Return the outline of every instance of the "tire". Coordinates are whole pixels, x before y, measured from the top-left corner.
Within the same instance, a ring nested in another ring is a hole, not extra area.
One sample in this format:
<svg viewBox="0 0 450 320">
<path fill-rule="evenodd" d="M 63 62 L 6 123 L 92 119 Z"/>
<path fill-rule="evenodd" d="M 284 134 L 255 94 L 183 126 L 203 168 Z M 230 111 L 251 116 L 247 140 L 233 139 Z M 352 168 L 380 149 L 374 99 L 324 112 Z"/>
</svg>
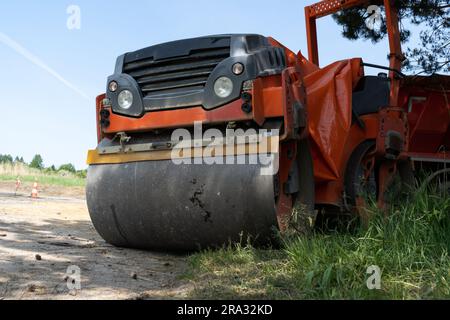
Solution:
<svg viewBox="0 0 450 320">
<path fill-rule="evenodd" d="M 355 149 L 348 162 L 345 177 L 345 200 L 347 204 L 351 207 L 355 207 L 357 204 L 357 198 L 364 195 L 361 194 L 360 181 L 359 182 L 362 166 L 362 162 L 364 158 L 375 146 L 375 141 L 366 141 L 361 144 Z M 369 191 L 370 195 L 376 199 L 377 195 L 377 188 L 378 182 L 376 176 L 376 165 L 374 174 L 369 182 L 371 183 Z"/>
<path fill-rule="evenodd" d="M 373 166 L 373 170 L 364 186 L 361 183 L 361 173 L 363 169 L 363 160 L 375 147 L 375 141 L 366 141 L 359 145 L 354 151 L 348 163 L 345 178 L 345 198 L 349 213 L 355 218 L 366 220 L 370 218 L 367 211 L 362 206 L 377 202 L 380 196 L 378 192 L 379 186 L 378 175 L 380 163 L 376 161 Z M 415 185 L 415 180 L 412 166 L 410 161 L 399 161 L 397 164 L 397 171 L 393 178 L 384 195 L 385 203 L 388 207 L 393 205 L 401 199 L 406 200 L 414 189 Z M 359 203 L 358 199 L 364 200 L 364 204 Z M 369 221 L 361 221 L 365 223 Z"/>
</svg>

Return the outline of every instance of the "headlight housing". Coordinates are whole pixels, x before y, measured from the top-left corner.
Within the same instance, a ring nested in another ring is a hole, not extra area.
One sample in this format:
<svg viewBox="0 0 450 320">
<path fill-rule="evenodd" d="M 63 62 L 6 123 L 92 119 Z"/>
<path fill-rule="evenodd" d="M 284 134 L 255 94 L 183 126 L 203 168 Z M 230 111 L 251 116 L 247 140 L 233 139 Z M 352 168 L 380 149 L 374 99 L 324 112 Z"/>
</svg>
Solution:
<svg viewBox="0 0 450 320">
<path fill-rule="evenodd" d="M 120 108 L 127 110 L 132 106 L 133 102 L 133 94 L 128 90 L 124 90 L 120 92 L 118 96 L 118 104 Z"/>
<path fill-rule="evenodd" d="M 227 77 L 224 76 L 217 79 L 214 84 L 214 91 L 217 96 L 221 98 L 226 98 L 230 96 L 232 94 L 233 90 L 233 83 L 231 79 Z"/>
</svg>

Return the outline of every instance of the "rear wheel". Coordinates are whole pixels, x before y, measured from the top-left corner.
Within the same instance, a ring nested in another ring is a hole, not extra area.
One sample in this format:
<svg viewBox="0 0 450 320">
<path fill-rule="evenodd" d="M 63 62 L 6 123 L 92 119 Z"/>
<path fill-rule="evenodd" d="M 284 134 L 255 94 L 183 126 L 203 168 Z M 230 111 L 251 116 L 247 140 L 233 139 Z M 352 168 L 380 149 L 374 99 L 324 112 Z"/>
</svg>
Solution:
<svg viewBox="0 0 450 320">
<path fill-rule="evenodd" d="M 441 168 L 435 168 L 432 172 L 428 174 L 428 176 L 422 181 L 421 188 L 423 191 L 428 188 L 431 188 L 432 191 L 440 196 L 445 198 L 450 196 L 450 168 L 439 169 Z"/>
<path fill-rule="evenodd" d="M 346 206 L 349 211 L 351 217 L 365 221 L 368 219 L 368 214 L 367 207 L 371 204 L 376 203 L 378 186 L 377 175 L 377 165 L 374 158 L 369 156 L 375 147 L 375 142 L 371 141 L 366 141 L 357 147 L 354 151 L 348 162 L 345 178 L 345 200 Z"/>
<path fill-rule="evenodd" d="M 386 164 L 376 160 L 373 154 L 375 146 L 375 142 L 371 141 L 365 141 L 356 148 L 348 162 L 345 179 L 345 199 L 346 205 L 352 219 L 367 225 L 370 218 L 370 206 L 380 205 L 380 199 L 382 199 L 382 206 L 386 211 L 399 200 L 408 196 L 414 185 L 415 181 L 411 165 L 409 161 L 399 161 L 390 165 L 389 166 L 388 174 L 393 174 L 381 198 L 380 196 L 380 175 L 382 166 Z"/>
</svg>

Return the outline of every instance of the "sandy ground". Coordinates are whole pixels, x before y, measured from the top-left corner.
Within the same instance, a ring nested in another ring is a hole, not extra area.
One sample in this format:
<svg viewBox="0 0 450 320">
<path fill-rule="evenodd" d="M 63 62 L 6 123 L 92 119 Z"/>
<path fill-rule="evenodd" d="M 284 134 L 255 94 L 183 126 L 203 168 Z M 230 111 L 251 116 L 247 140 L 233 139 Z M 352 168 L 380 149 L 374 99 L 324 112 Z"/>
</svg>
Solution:
<svg viewBox="0 0 450 320">
<path fill-rule="evenodd" d="M 33 199 L 29 197 L 27 185 L 14 196 L 14 183 L 0 182 L 0 300 L 5 299 L 153 299 L 182 298 L 188 293 L 188 285 L 178 278 L 186 266 L 186 257 L 112 247 L 104 242 L 95 231 L 89 218 L 82 188 L 41 187 L 39 199 Z M 80 290 L 69 290 L 68 284 L 73 279 L 67 271 L 70 266 L 72 270 L 80 270 Z"/>
</svg>

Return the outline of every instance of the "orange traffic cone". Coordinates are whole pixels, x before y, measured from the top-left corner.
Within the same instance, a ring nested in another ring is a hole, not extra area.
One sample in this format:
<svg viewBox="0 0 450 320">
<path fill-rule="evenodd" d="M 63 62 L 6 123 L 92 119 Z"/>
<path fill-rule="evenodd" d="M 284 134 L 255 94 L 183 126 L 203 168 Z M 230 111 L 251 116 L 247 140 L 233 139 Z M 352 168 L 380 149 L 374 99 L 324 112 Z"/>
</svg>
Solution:
<svg viewBox="0 0 450 320">
<path fill-rule="evenodd" d="M 15 196 L 16 196 L 19 189 L 21 185 L 21 181 L 19 177 L 17 177 L 15 188 Z"/>
<path fill-rule="evenodd" d="M 38 199 L 38 184 L 36 180 L 33 185 L 32 191 L 31 193 L 31 197 L 36 199 L 37 197 Z"/>
</svg>

